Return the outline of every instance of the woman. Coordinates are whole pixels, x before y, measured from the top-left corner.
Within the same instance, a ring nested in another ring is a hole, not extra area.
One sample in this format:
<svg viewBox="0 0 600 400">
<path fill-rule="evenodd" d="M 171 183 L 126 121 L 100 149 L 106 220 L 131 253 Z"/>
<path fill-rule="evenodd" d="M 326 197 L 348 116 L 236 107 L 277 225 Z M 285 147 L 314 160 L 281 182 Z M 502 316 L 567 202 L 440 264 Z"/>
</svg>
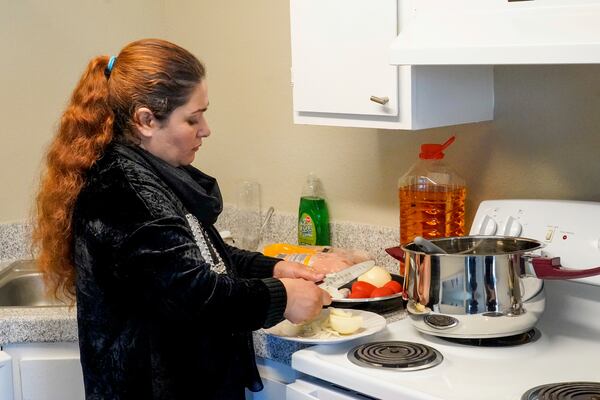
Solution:
<svg viewBox="0 0 600 400">
<path fill-rule="evenodd" d="M 37 221 L 33 237 L 39 255 L 38 262 L 55 291 L 76 296 L 80 350 L 87 399 L 243 399 L 245 386 L 254 391 L 263 388 L 255 364 L 250 331 L 271 326 L 285 318 L 297 323 L 315 317 L 332 299 L 313 282 L 324 278 L 301 265 L 226 246 L 213 226 L 223 206 L 216 180 L 189 165 L 210 131 L 205 116 L 209 104 L 204 67 L 190 52 L 163 40 L 140 40 L 127 45 L 117 57 L 98 56 L 91 61 L 74 91 L 47 156 L 47 167 L 37 199 Z"/>
</svg>

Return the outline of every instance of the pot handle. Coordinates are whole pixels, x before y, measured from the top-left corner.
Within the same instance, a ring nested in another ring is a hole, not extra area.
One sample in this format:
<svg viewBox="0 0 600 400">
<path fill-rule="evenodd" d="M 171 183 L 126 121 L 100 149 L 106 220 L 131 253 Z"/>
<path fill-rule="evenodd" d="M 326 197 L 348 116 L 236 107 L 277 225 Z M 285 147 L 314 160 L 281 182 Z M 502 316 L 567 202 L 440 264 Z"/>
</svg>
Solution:
<svg viewBox="0 0 600 400">
<path fill-rule="evenodd" d="M 583 278 L 593 276 L 600 275 L 600 266 L 581 270 L 569 269 L 564 269 L 560 264 L 560 257 L 549 258 L 539 257 L 534 257 L 529 260 L 533 268 L 535 276 L 542 279 L 568 279 Z"/>
<path fill-rule="evenodd" d="M 403 262 L 405 259 L 405 254 L 401 247 L 397 246 L 393 247 L 385 249 L 385 250 L 389 255 L 398 260 Z"/>
</svg>

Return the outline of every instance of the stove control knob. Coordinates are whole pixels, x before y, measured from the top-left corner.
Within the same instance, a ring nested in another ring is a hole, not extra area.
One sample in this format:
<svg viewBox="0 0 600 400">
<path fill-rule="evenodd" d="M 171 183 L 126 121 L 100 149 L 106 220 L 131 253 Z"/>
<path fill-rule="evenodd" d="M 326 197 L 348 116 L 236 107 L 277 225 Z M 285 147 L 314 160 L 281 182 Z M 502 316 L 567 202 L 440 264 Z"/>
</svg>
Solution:
<svg viewBox="0 0 600 400">
<path fill-rule="evenodd" d="M 520 222 L 516 219 L 513 217 L 509 217 L 507 221 L 506 225 L 504 229 L 504 235 L 508 236 L 512 236 L 519 237 L 522 231 L 522 226 Z"/>
<path fill-rule="evenodd" d="M 481 235 L 493 235 L 496 233 L 497 229 L 497 224 L 495 220 L 491 217 L 488 215 L 486 215 L 479 225 L 478 234 Z"/>
</svg>

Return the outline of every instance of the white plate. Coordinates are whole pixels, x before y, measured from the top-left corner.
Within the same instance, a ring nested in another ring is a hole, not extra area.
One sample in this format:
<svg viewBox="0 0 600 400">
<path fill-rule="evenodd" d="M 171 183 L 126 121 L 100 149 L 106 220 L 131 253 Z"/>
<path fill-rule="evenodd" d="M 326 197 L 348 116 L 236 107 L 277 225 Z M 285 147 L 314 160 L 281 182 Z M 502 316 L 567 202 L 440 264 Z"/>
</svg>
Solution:
<svg viewBox="0 0 600 400">
<path fill-rule="evenodd" d="M 371 312 L 361 310 L 349 309 L 344 309 L 344 311 L 350 311 L 354 315 L 361 315 L 363 319 L 363 323 L 361 328 L 353 334 L 327 337 L 328 338 L 320 338 L 312 336 L 286 336 L 277 333 L 279 324 L 271 328 L 265 330 L 266 333 L 280 338 L 286 340 L 310 344 L 331 344 L 340 343 L 375 334 L 385 328 L 386 324 L 385 318 L 378 314 Z M 329 312 L 328 309 L 323 309 L 319 318 L 319 319 L 326 318 Z"/>
</svg>

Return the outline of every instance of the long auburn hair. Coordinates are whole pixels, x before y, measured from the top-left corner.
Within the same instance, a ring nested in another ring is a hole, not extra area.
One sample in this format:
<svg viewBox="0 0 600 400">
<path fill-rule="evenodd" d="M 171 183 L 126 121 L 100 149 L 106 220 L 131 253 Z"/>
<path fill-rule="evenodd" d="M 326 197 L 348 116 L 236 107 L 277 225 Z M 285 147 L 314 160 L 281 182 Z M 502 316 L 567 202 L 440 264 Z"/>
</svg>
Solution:
<svg viewBox="0 0 600 400">
<path fill-rule="evenodd" d="M 77 198 L 85 183 L 87 172 L 102 155 L 107 146 L 116 138 L 132 143 L 139 143 L 133 119 L 136 110 L 141 107 L 148 107 L 159 121 L 166 121 L 174 109 L 186 103 L 197 84 L 205 78 L 205 68 L 199 60 L 185 49 L 166 41 L 158 39 L 143 39 L 129 44 L 121 50 L 111 71 L 107 71 L 109 56 L 98 56 L 91 60 L 75 88 L 46 155 L 46 161 L 34 207 L 32 245 L 38 266 L 44 275 L 49 291 L 55 295 L 75 299 L 76 270 L 73 258 L 72 216 Z"/>
</svg>

